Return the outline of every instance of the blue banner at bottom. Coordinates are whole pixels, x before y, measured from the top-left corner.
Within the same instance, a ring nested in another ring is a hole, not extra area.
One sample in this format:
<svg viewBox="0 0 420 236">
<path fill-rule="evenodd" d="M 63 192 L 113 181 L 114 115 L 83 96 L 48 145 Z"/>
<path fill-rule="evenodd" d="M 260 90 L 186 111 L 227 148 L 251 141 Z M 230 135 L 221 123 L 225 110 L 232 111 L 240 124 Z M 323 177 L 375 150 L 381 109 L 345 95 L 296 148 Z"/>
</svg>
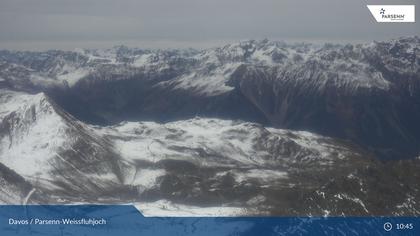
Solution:
<svg viewBox="0 0 420 236">
<path fill-rule="evenodd" d="M 126 205 L 47 205 L 15 206 L 5 205 L 0 207 L 0 236 L 19 235 L 51 235 L 62 236 L 66 235 L 89 236 L 105 236 L 109 235 L 128 236 L 158 236 L 197 235 L 201 236 L 244 235 L 260 236 L 277 235 L 420 235 L 420 219 L 416 217 L 324 217 L 319 218 L 311 217 L 144 217 L 134 206 Z"/>
</svg>

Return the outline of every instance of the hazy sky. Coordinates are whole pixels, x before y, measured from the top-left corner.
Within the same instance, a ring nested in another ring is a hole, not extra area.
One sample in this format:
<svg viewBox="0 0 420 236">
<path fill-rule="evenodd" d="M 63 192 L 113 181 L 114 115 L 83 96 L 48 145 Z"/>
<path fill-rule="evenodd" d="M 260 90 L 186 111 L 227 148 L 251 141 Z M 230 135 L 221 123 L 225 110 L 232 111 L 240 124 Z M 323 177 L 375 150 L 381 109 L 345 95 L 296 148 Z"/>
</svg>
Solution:
<svg viewBox="0 0 420 236">
<path fill-rule="evenodd" d="M 0 0 L 0 49 L 22 49 L 39 50 L 57 48 L 61 49 L 88 48 L 99 48 L 122 44 L 140 47 L 204 47 L 246 39 L 260 39 L 264 38 L 289 41 L 361 41 L 380 40 L 410 35 L 420 35 L 420 19 L 415 23 L 376 23 L 367 8 L 366 4 L 411 4 L 420 5 L 420 0 L 274 0 Z"/>
</svg>

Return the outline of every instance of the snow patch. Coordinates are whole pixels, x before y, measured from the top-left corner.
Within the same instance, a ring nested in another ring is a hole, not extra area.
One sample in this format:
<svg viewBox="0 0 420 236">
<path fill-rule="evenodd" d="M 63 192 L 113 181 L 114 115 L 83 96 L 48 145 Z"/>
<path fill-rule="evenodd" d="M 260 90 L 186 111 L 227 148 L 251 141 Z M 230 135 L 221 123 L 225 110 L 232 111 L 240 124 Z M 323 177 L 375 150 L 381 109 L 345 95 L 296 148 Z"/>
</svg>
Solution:
<svg viewBox="0 0 420 236">
<path fill-rule="evenodd" d="M 209 73 L 205 72 L 195 72 L 178 78 L 174 81 L 170 81 L 170 83 L 176 83 L 175 89 L 190 90 L 194 91 L 198 94 L 206 96 L 214 96 L 226 93 L 233 90 L 234 88 L 230 86 L 226 85 L 226 83 L 229 79 L 232 73 L 239 67 L 240 63 L 229 63 L 217 68 Z"/>
<path fill-rule="evenodd" d="M 135 207 L 146 217 L 231 217 L 236 216 L 245 215 L 246 211 L 244 208 L 232 207 L 225 206 L 215 207 L 205 207 L 193 206 L 181 204 L 176 204 L 166 200 L 161 200 L 154 202 L 149 202 L 135 203 Z"/>
<path fill-rule="evenodd" d="M 289 178 L 287 172 L 274 170 L 260 169 L 252 169 L 245 172 L 239 173 L 240 172 L 235 172 L 235 180 L 238 182 L 245 182 L 249 180 L 250 179 L 259 179 L 265 182 L 269 182 L 281 179 L 285 179 Z"/>
<path fill-rule="evenodd" d="M 166 171 L 163 169 L 142 169 L 137 171 L 137 172 L 133 178 L 133 180 L 130 184 L 134 186 L 139 186 L 143 187 L 147 189 L 156 186 L 157 178 L 165 175 Z"/>
<path fill-rule="evenodd" d="M 131 64 L 135 67 L 143 67 L 150 63 L 150 60 L 152 56 L 151 54 L 144 54 L 142 55 L 141 55 L 134 59 L 133 64 Z"/>
</svg>

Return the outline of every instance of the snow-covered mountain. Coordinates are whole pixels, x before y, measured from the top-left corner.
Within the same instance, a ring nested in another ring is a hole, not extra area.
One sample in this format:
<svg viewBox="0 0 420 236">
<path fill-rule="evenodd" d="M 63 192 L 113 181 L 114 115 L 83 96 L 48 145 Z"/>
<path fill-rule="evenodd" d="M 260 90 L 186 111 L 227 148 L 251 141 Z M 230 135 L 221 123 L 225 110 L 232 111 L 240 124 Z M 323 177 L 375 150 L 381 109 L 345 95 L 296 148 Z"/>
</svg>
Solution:
<svg viewBox="0 0 420 236">
<path fill-rule="evenodd" d="M 103 50 L 79 49 L 72 52 L 58 51 L 32 52 L 0 51 L 0 186 L 0 202 L 7 203 L 133 203 L 149 214 L 174 214 L 170 211 L 203 215 L 228 214 L 316 215 L 419 215 L 419 180 L 420 126 L 420 40 L 417 36 L 383 42 L 352 45 L 291 44 L 264 40 L 252 40 L 205 50 L 142 50 L 121 46 Z"/>
<path fill-rule="evenodd" d="M 84 194 L 87 199 L 92 196 L 96 197 L 100 194 L 105 194 L 108 189 L 121 183 L 121 173 L 118 155 L 113 152 L 112 147 L 107 141 L 89 131 L 88 127 L 54 105 L 47 96 L 42 93 L 33 95 L 5 90 L 0 90 L 0 162 L 22 177 L 42 192 L 65 192 L 68 198 L 75 197 Z"/>
<path fill-rule="evenodd" d="M 80 49 L 73 51 L 20 52 L 0 51 L 0 86 L 25 91 L 45 92 L 67 111 L 79 119 L 94 124 L 114 124 L 126 120 L 144 120 L 167 121 L 192 118 L 196 116 L 238 119 L 266 124 L 280 128 L 300 130 L 309 130 L 325 135 L 350 140 L 376 152 L 380 157 L 393 159 L 418 157 L 420 142 L 420 126 L 417 121 L 420 117 L 420 62 L 420 39 L 416 36 L 383 42 L 341 45 L 330 44 L 318 45 L 303 43 L 290 44 L 265 40 L 252 40 L 205 50 L 152 50 L 132 49 L 122 46 L 102 50 Z"/>
<path fill-rule="evenodd" d="M 148 214 L 176 214 L 187 215 L 195 214 L 205 215 L 214 213 L 214 206 L 224 206 L 215 214 L 249 214 L 302 215 L 375 215 L 392 214 L 397 215 L 418 214 L 418 185 L 419 175 L 415 173 L 419 166 L 420 161 L 405 161 L 383 165 L 369 153 L 351 143 L 318 135 L 304 131 L 295 131 L 263 127 L 259 124 L 240 121 L 198 118 L 160 124 L 153 122 L 129 122 L 107 127 L 95 127 L 96 131 L 113 142 L 119 153 L 134 167 L 133 174 L 126 184 L 138 186 L 139 199 L 144 201 L 137 204 L 140 210 L 145 209 Z M 378 196 L 385 193 L 386 201 L 378 200 Z M 205 207 L 199 211 L 190 204 Z M 405 165 L 413 166 L 409 171 Z M 413 191 L 403 190 L 410 187 Z M 173 204 L 182 204 L 175 208 Z M 404 194 L 393 194 L 399 191 Z"/>
<path fill-rule="evenodd" d="M 417 172 L 418 160 L 392 165 L 388 170 L 368 152 L 351 143 L 307 132 L 268 128 L 256 123 L 208 118 L 197 118 L 166 123 L 144 122 L 126 122 L 111 126 L 87 125 L 68 114 L 43 93 L 33 95 L 1 89 L 1 109 L 0 182 L 3 186 L 0 199 L 4 203 L 24 204 L 29 203 L 133 203 L 149 215 L 259 215 L 263 214 L 290 215 L 360 215 L 393 214 L 397 215 L 418 214 L 418 176 Z M 380 201 L 375 197 L 388 191 L 386 201 Z M 406 164 L 413 166 L 411 170 L 402 167 Z M 392 172 L 400 173 L 394 177 Z"/>
<path fill-rule="evenodd" d="M 150 74 L 173 75 L 169 80 L 180 89 L 197 89 L 197 93 L 210 96 L 229 91 L 227 84 L 233 71 L 240 66 L 247 65 L 258 67 L 270 67 L 278 73 L 283 73 L 282 79 L 297 83 L 302 80 L 322 91 L 327 86 L 339 87 L 348 92 L 359 89 L 370 88 L 385 90 L 394 82 L 383 72 L 387 71 L 408 76 L 414 76 L 419 69 L 418 60 L 419 37 L 412 37 L 384 42 L 376 42 L 368 44 L 345 45 L 331 44 L 317 45 L 305 43 L 289 44 L 282 42 L 263 40 L 253 40 L 227 45 L 223 47 L 203 50 L 151 50 L 133 49 L 121 46 L 103 50 L 77 49 L 72 52 L 61 51 L 27 52 L 0 51 L 0 60 L 3 66 L 7 65 L 12 68 L 2 68 L 3 75 L 8 79 L 14 79 L 10 75 L 14 67 L 22 66 L 21 70 L 28 69 L 34 75 L 45 79 L 64 83 L 71 87 L 75 85 L 79 80 L 90 79 L 89 75 L 102 80 L 113 79 L 125 79 L 142 74 Z M 100 73 L 110 73 L 105 77 Z M 27 79 L 20 75 L 18 79 Z M 35 76 L 31 81 L 36 82 Z"/>
</svg>

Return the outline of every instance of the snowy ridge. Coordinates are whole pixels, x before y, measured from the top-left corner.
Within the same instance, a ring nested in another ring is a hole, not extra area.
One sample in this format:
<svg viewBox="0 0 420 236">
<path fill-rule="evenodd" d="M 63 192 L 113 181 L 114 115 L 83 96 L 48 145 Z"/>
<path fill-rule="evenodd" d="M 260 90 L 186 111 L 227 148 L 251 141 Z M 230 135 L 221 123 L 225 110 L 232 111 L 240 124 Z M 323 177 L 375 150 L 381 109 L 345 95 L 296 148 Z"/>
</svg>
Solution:
<svg viewBox="0 0 420 236">
<path fill-rule="evenodd" d="M 266 128 L 256 124 L 237 121 L 202 118 L 185 120 L 160 124 L 152 122 L 129 122 L 107 128 L 97 128 L 100 133 L 114 140 L 122 156 L 132 160 L 145 160 L 156 162 L 168 158 L 191 161 L 201 166 L 230 166 L 239 164 L 249 166 L 275 166 L 280 164 L 275 161 L 295 163 L 301 161 L 314 161 L 327 164 L 332 161 L 336 161 L 345 158 L 346 153 L 352 152 L 347 148 L 327 142 L 328 138 L 305 132 Z M 267 151 L 283 142 L 285 143 L 292 142 L 297 151 L 295 157 L 289 153 L 279 156 L 277 160 L 272 160 L 271 153 Z M 305 153 L 305 159 L 299 159 L 302 149 Z M 332 155 L 338 151 L 339 156 Z"/>
<path fill-rule="evenodd" d="M 69 187 L 76 191 L 81 191 L 91 183 L 98 187 L 120 182 L 117 172 L 108 171 L 117 163 L 112 163 L 112 159 L 107 159 L 110 154 L 98 136 L 88 133 L 88 127 L 78 121 L 74 121 L 72 117 L 63 112 L 52 103 L 46 95 L 42 93 L 33 95 L 5 90 L 1 90 L 0 97 L 1 106 L 0 111 L 0 162 L 18 174 L 26 178 L 32 183 L 43 183 L 42 187 L 49 191 Z M 100 164 L 92 165 L 99 160 Z M 80 180 L 87 181 L 83 184 Z"/>
<path fill-rule="evenodd" d="M 40 175 L 40 177 L 46 177 L 43 168 L 48 165 L 48 159 L 45 157 L 53 157 L 58 151 L 59 147 L 65 148 L 68 147 L 68 137 L 62 135 L 65 131 L 66 127 L 61 117 L 57 115 L 48 101 L 44 94 L 30 95 L 23 94 L 19 95 L 12 92 L 2 91 L 1 99 L 4 106 L 0 111 L 3 119 L 3 126 L 8 125 L 9 134 L 1 139 L 0 151 L 1 161 L 18 173 L 30 176 Z"/>
<path fill-rule="evenodd" d="M 270 73 L 275 72 L 277 79 L 297 83 L 303 81 L 322 90 L 328 85 L 351 91 L 362 89 L 374 88 L 387 91 L 392 83 L 385 73 L 389 71 L 406 75 L 414 75 L 419 69 L 418 61 L 420 40 L 417 36 L 384 42 L 377 42 L 369 44 L 361 44 L 335 45 L 331 44 L 319 45 L 304 43 L 291 44 L 266 40 L 251 40 L 216 48 L 201 50 L 151 50 L 133 49 L 122 46 L 104 50 L 78 49 L 73 52 L 49 51 L 40 53 L 0 51 L 0 61 L 17 64 L 23 66 L 38 78 L 42 77 L 46 80 L 64 83 L 71 87 L 91 74 L 101 71 L 106 74 L 112 74 L 119 75 L 109 79 L 118 79 L 138 75 L 160 74 L 170 76 L 169 81 L 160 84 L 160 86 L 173 86 L 177 89 L 201 91 L 202 95 L 213 96 L 233 90 L 227 84 L 232 74 L 239 65 L 249 65 Z"/>
</svg>

